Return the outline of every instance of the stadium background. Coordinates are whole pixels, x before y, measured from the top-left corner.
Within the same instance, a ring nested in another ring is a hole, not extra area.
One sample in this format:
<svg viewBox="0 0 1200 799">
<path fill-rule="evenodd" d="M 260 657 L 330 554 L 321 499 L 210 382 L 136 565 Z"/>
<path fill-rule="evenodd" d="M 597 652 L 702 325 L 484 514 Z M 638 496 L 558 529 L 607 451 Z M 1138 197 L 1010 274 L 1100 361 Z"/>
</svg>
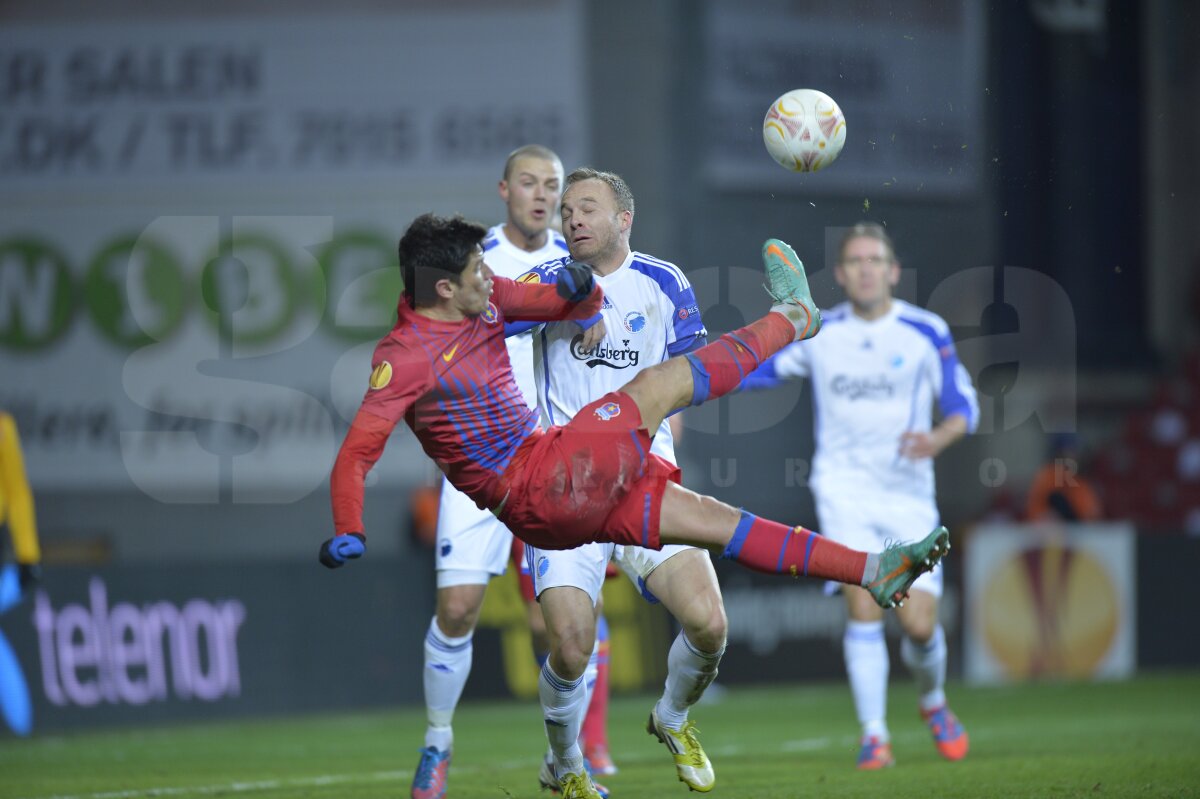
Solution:
<svg viewBox="0 0 1200 799">
<path fill-rule="evenodd" d="M 1197 11 L 1187 2 L 861 2 L 518 2 L 292 3 L 285 14 L 267 3 L 112 3 L 84 10 L 69 2 L 0 3 L 0 405 L 14 413 L 21 431 L 45 555 L 45 580 L 37 595 L 0 619 L 28 680 L 37 732 L 84 726 L 414 703 L 420 700 L 421 639 L 433 604 L 432 550 L 414 532 L 413 493 L 434 478 L 411 435 L 396 436 L 367 495 L 370 556 L 352 570 L 331 574 L 315 566 L 315 547 L 328 533 L 327 469 L 363 386 L 371 343 L 386 327 L 395 294 L 394 239 L 423 210 L 500 220 L 495 184 L 505 154 L 530 140 L 554 147 L 569 168 L 585 162 L 624 174 L 638 198 L 633 247 L 679 263 L 694 282 L 710 332 L 728 330 L 761 310 L 756 249 L 768 235 L 791 240 L 814 272 L 818 301 L 837 298 L 829 268 L 841 228 L 865 217 L 888 224 L 906 271 L 899 293 L 943 314 L 980 389 L 982 429 L 938 460 L 939 499 L 946 523 L 962 535 L 946 615 L 962 669 L 964 554 L 979 522 L 1019 519 L 1025 491 L 1055 434 L 1078 433 L 1086 451 L 1081 466 L 1123 528 L 1105 531 L 1136 546 L 1136 570 L 1111 614 L 1135 631 L 1120 669 L 1200 664 L 1199 644 L 1169 634 L 1188 625 L 1177 577 L 1200 553 L 1199 329 L 1200 212 Z M 812 445 L 809 403 L 802 387 L 723 401 L 689 413 L 681 455 L 688 485 L 777 518 L 813 519 L 804 477 Z M 839 675 L 841 605 L 805 588 L 722 569 L 732 633 L 722 683 Z M 799 85 L 824 89 L 848 116 L 848 146 L 831 171 L 802 177 L 779 170 L 762 151 L 759 121 L 773 97 Z M 529 693 L 533 677 L 519 608 L 504 583 L 491 590 L 466 698 Z M 614 688 L 635 691 L 659 682 L 668 633 L 663 615 L 612 585 Z M 1026 549 L 1045 561 L 1090 539 L 1088 531 L 1050 532 Z M 1073 673 L 1065 661 L 1043 673 L 1089 677 L 1099 655 Z"/>
</svg>

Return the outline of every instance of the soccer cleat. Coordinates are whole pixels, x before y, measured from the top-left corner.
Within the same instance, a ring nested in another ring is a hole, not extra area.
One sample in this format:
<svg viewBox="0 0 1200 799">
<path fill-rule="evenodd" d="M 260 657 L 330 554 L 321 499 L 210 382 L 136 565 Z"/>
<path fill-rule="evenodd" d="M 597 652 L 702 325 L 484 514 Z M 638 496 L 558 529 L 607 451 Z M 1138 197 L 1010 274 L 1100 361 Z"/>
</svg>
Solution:
<svg viewBox="0 0 1200 799">
<path fill-rule="evenodd" d="M 679 731 L 673 730 L 663 725 L 657 715 L 656 709 L 652 709 L 647 725 L 647 732 L 657 737 L 671 752 L 676 765 L 679 780 L 685 783 L 692 791 L 705 792 L 711 791 L 715 784 L 715 776 L 711 763 L 697 739 L 698 730 L 692 721 L 687 721 Z"/>
<path fill-rule="evenodd" d="M 541 789 L 549 791 L 553 794 L 562 794 L 566 796 L 565 791 L 560 784 L 560 780 L 557 778 L 552 760 L 548 759 L 543 759 L 538 778 Z M 607 787 L 591 781 L 592 773 L 590 763 L 585 759 L 584 763 L 585 773 L 589 779 L 589 783 L 601 799 L 608 799 L 610 792 Z M 589 796 L 592 794 L 578 794 L 582 796 Z"/>
<path fill-rule="evenodd" d="M 931 731 L 936 747 L 943 758 L 952 761 L 962 760 L 967 754 L 969 749 L 969 738 L 964 728 L 955 715 L 945 704 L 939 708 L 929 712 L 921 711 L 921 715 Z"/>
<path fill-rule="evenodd" d="M 431 746 L 420 750 L 421 756 L 413 781 L 411 791 L 411 799 L 443 799 L 446 793 L 448 769 L 451 757 L 451 751 L 442 752 Z"/>
<path fill-rule="evenodd" d="M 784 313 L 797 328 L 797 341 L 817 336 L 822 324 L 820 312 L 813 300 L 803 264 L 791 247 L 779 239 L 769 239 L 763 245 L 762 256 L 769 283 L 763 285 L 767 292 L 778 305 L 796 306 Z"/>
<path fill-rule="evenodd" d="M 586 772 L 579 773 L 568 773 L 559 781 L 561 788 L 562 799 L 607 799 L 607 793 L 601 793 Z"/>
<path fill-rule="evenodd" d="M 610 776 L 618 773 L 618 769 L 606 747 L 601 745 L 585 747 L 585 762 L 590 763 L 592 775 Z"/>
<path fill-rule="evenodd" d="M 878 737 L 871 736 L 862 740 L 856 767 L 860 770 L 877 770 L 892 766 L 895 764 L 890 742 L 880 740 Z"/>
<path fill-rule="evenodd" d="M 876 577 L 866 587 L 878 604 L 885 609 L 895 607 L 904 601 L 913 582 L 922 574 L 931 570 L 950 550 L 949 531 L 940 525 L 921 541 L 902 545 L 890 545 L 880 554 Z"/>
</svg>

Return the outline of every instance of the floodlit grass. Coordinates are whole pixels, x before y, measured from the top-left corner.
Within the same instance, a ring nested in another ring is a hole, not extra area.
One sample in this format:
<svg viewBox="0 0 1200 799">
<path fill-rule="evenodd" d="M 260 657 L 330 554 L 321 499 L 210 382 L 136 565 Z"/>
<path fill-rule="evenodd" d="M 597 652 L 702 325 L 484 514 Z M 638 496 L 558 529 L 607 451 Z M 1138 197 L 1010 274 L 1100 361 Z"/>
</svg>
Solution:
<svg viewBox="0 0 1200 799">
<path fill-rule="evenodd" d="M 827 797 L 877 799 L 956 797 L 1200 797 L 1200 673 L 1146 676 L 1130 683 L 1045 685 L 991 689 L 950 686 L 951 702 L 972 737 L 972 752 L 963 763 L 942 763 L 915 711 L 915 693 L 905 681 L 893 684 L 890 713 L 897 767 L 882 772 L 858 774 L 853 767 L 858 742 L 849 693 L 843 683 L 729 689 L 719 703 L 702 705 L 692 711 L 718 775 L 713 797 Z M 406 797 L 423 730 L 423 710 L 408 710 L 119 731 L 0 741 L 0 797 L 118 799 L 157 797 L 335 798 Z M 463 705 L 456 717 L 456 753 L 450 776 L 449 798 L 540 796 L 535 776 L 544 741 L 536 705 L 507 702 Z M 688 796 L 664 748 L 643 732 L 650 697 L 615 698 L 610 713 L 610 744 L 621 773 L 605 780 L 615 799 Z"/>
</svg>

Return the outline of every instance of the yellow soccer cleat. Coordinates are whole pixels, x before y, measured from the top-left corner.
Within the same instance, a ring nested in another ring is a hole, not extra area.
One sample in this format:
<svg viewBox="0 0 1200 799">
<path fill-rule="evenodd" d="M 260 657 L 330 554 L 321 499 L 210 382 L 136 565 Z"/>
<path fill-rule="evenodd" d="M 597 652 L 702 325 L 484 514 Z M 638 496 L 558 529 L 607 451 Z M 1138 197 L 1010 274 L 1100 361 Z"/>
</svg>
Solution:
<svg viewBox="0 0 1200 799">
<path fill-rule="evenodd" d="M 647 732 L 655 736 L 671 751 L 680 781 L 684 782 L 691 790 L 701 792 L 710 792 L 715 784 L 715 776 L 712 765 L 700 744 L 697 737 L 698 730 L 693 721 L 687 721 L 680 730 L 672 730 L 661 723 L 654 708 L 651 713 L 647 725 Z"/>
<path fill-rule="evenodd" d="M 580 773 L 568 773 L 559 779 L 562 799 L 602 799 L 601 795 L 586 772 Z"/>
</svg>

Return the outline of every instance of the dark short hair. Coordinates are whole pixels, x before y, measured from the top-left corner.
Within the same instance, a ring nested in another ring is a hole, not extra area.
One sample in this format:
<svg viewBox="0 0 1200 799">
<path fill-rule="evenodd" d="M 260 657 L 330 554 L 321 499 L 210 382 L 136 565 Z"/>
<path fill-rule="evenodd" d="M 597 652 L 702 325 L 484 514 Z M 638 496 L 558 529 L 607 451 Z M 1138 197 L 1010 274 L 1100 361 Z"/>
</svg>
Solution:
<svg viewBox="0 0 1200 799">
<path fill-rule="evenodd" d="M 458 216 L 443 217 L 428 213 L 415 218 L 401 238 L 398 245 L 399 263 L 404 285 L 404 295 L 410 307 L 429 306 L 437 303 L 436 283 L 442 279 L 448 279 L 457 284 L 472 254 L 487 235 L 487 228 Z"/>
</svg>

